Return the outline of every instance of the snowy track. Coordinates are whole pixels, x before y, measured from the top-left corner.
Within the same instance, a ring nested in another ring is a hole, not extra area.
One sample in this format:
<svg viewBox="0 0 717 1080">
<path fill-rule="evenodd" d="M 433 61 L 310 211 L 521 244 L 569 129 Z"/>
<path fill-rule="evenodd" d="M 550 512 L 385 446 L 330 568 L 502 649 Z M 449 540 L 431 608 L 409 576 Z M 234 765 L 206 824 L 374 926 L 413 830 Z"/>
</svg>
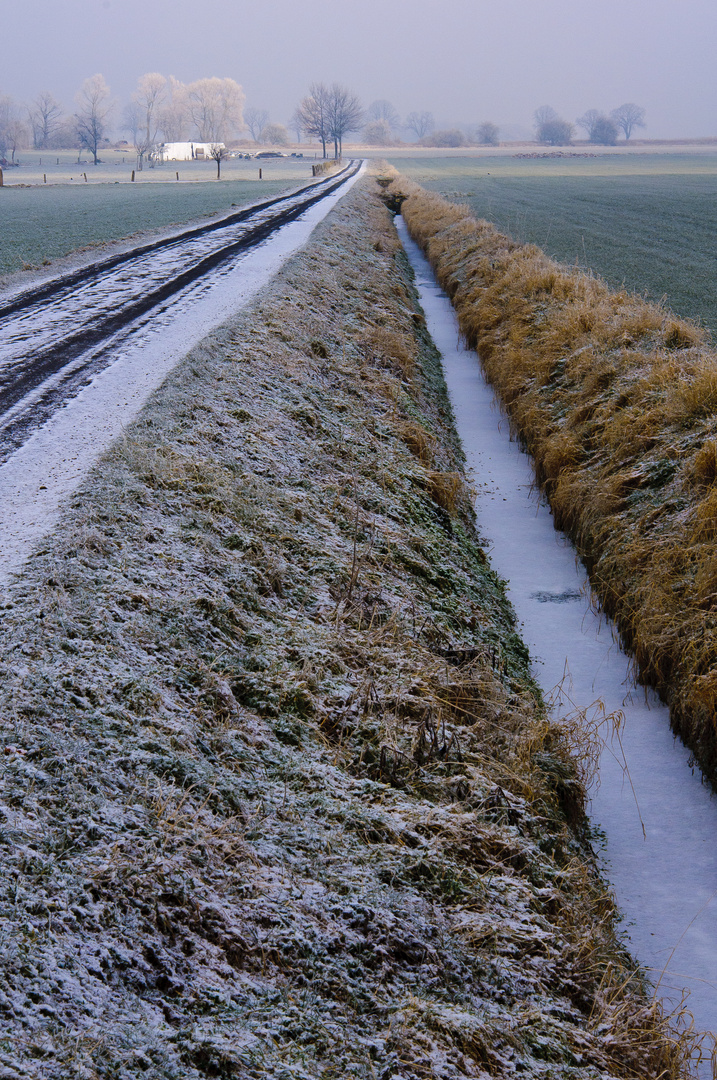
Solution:
<svg viewBox="0 0 717 1080">
<path fill-rule="evenodd" d="M 17 295 L 0 304 L 0 462 L 6 459 L 93 375 L 112 362 L 119 336 L 137 329 L 137 321 L 164 307 L 175 297 L 223 268 L 236 256 L 261 242 L 336 190 L 360 166 L 352 164 L 340 174 L 294 194 L 273 199 L 211 223 L 118 255 Z"/>
<path fill-rule="evenodd" d="M 244 210 L 211 224 L 132 250 L 4 299 L 0 306 L 0 588 L 8 584 L 37 543 L 56 523 L 62 502 L 75 490 L 101 453 L 130 423 L 149 396 L 188 351 L 252 300 L 354 183 L 364 168 L 357 161 L 341 173 L 301 191 Z"/>
</svg>

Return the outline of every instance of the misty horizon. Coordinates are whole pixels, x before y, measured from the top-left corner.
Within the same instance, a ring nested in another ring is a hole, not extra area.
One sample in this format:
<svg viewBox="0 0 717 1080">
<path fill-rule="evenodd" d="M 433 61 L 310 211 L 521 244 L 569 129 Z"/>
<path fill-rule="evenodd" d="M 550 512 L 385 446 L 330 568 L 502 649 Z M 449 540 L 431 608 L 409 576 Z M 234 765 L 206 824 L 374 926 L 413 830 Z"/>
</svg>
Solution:
<svg viewBox="0 0 717 1080">
<path fill-rule="evenodd" d="M 705 137 L 716 134 L 711 51 L 717 11 L 702 0 L 681 4 L 658 0 L 647 10 L 642 2 L 607 0 L 598 14 L 585 3 L 550 0 L 539 7 L 524 0 L 507 0 L 499 9 L 462 0 L 439 6 L 434 0 L 398 1 L 391 9 L 392 21 L 375 1 L 339 7 L 328 0 L 312 0 L 301 10 L 283 0 L 268 0 L 261 9 L 241 8 L 222 0 L 141 0 L 66 0 L 61 9 L 47 0 L 29 0 L 3 13 L 6 47 L 0 91 L 24 103 L 47 89 L 71 112 L 82 80 L 101 71 L 119 105 L 111 125 L 115 137 L 122 133 L 121 112 L 141 75 L 156 70 L 185 82 L 211 76 L 234 78 L 243 88 L 247 106 L 267 110 L 272 121 L 286 123 L 313 80 L 344 82 L 367 105 L 377 98 L 389 99 L 402 119 L 414 110 L 431 110 L 439 127 L 473 126 L 490 119 L 509 137 L 530 137 L 535 109 L 547 103 L 570 122 L 591 108 L 608 113 L 627 100 L 645 107 L 648 127 L 634 135 L 655 138 Z"/>
</svg>

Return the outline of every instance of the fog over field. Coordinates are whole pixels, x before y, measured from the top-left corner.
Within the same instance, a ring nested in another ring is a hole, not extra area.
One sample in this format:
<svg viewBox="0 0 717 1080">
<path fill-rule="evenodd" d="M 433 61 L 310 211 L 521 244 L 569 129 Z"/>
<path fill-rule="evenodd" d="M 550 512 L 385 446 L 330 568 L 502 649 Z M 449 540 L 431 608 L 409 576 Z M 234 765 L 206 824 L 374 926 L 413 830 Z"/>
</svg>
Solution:
<svg viewBox="0 0 717 1080">
<path fill-rule="evenodd" d="M 47 88 L 69 108 L 82 78 L 101 71 L 115 96 L 126 101 L 140 74 L 160 70 L 186 82 L 208 75 L 230 76 L 243 85 L 249 105 L 268 110 L 273 118 L 286 122 L 311 80 L 338 80 L 350 86 L 365 102 L 388 97 L 402 116 L 412 110 L 432 110 L 439 124 L 472 123 L 487 119 L 529 135 L 534 110 L 547 102 L 570 120 L 591 108 L 606 112 L 628 100 L 646 107 L 649 128 L 643 133 L 650 138 L 696 137 L 716 134 L 713 46 L 717 29 L 717 7 L 708 0 L 606 0 L 598 7 L 586 0 L 504 0 L 499 4 L 468 0 L 397 0 L 389 6 L 377 1 L 338 3 L 334 0 L 265 0 L 261 5 L 219 0 L 47 0 L 28 0 L 20 5 L 5 5 L 3 16 L 3 67 L 0 91 L 25 100 Z"/>
</svg>

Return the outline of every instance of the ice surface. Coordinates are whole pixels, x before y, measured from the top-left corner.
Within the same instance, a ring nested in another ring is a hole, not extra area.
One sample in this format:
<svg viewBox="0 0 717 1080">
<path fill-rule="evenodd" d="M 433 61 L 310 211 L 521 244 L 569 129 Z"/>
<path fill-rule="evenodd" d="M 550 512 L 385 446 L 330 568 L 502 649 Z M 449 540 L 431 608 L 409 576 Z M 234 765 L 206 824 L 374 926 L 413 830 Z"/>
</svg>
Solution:
<svg viewBox="0 0 717 1080">
<path fill-rule="evenodd" d="M 617 645 L 611 625 L 591 608 L 585 575 L 567 538 L 554 529 L 551 513 L 534 489 L 531 461 L 510 438 L 508 423 L 484 378 L 475 352 L 464 349 L 450 300 L 437 285 L 431 268 L 399 217 L 396 225 L 413 267 L 430 333 L 443 356 L 446 379 L 459 430 L 478 495 L 476 507 L 480 532 L 490 542 L 493 567 L 508 583 L 508 591 L 532 657 L 535 676 L 547 693 L 562 682 L 575 704 L 584 709 L 600 698 L 608 713 L 618 710 L 625 714 L 621 739 L 608 742 L 601 756 L 598 787 L 592 791 L 592 819 L 607 835 L 603 864 L 625 918 L 629 947 L 648 970 L 668 1010 L 679 1004 L 684 990 L 690 993 L 688 1004 L 699 1030 L 717 1029 L 717 801 L 691 765 L 689 752 L 671 736 L 667 707 L 631 683 L 629 660 Z"/>
</svg>

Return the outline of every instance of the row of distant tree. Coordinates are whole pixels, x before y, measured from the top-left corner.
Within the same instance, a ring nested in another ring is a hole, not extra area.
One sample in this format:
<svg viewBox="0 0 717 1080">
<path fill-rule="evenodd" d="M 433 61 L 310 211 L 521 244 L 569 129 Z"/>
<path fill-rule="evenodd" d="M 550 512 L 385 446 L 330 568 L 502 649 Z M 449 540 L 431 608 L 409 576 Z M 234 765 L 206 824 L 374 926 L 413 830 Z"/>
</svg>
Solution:
<svg viewBox="0 0 717 1080">
<path fill-rule="evenodd" d="M 365 109 L 352 90 L 340 84 L 313 83 L 292 116 L 289 127 L 271 120 L 268 112 L 255 107 L 244 108 L 246 98 L 240 85 L 231 78 L 206 77 L 187 84 L 155 72 L 141 76 L 128 104 L 118 113 L 118 106 L 101 74 L 84 80 L 76 95 L 72 114 L 48 91 L 41 92 L 30 104 L 22 105 L 8 96 L 0 96 L 0 158 L 14 161 L 19 150 L 31 145 L 37 149 L 72 147 L 88 150 L 96 164 L 100 150 L 118 124 L 129 137 L 140 168 L 157 143 L 193 140 L 213 144 L 226 143 L 248 134 L 254 142 L 270 145 L 289 145 L 291 128 L 299 143 L 305 136 L 320 142 L 325 157 L 330 149 L 339 157 L 345 136 L 357 132 L 366 144 L 378 146 L 395 144 L 403 131 L 424 145 L 453 147 L 475 142 L 485 145 L 498 145 L 500 133 L 496 125 L 486 120 L 468 133 L 459 128 L 437 130 L 432 113 L 412 111 L 402 120 L 388 99 L 376 100 Z M 645 110 L 629 102 L 607 115 L 591 109 L 576 121 L 592 143 L 615 144 L 621 131 L 627 141 L 636 127 L 644 126 Z M 575 136 L 576 126 L 560 117 L 550 106 L 543 106 L 535 112 L 536 138 L 547 145 L 567 145 Z"/>
<path fill-rule="evenodd" d="M 575 137 L 577 128 L 583 129 L 589 142 L 598 145 L 615 145 L 621 132 L 626 141 L 630 139 L 635 129 L 645 127 L 645 109 L 634 103 L 626 103 L 606 114 L 592 108 L 576 120 L 575 124 L 560 117 L 551 106 L 541 106 L 534 115 L 536 137 L 538 141 L 547 145 L 569 145 Z"/>
<path fill-rule="evenodd" d="M 232 78 L 204 78 L 187 85 L 157 73 L 148 73 L 140 78 L 129 102 L 122 111 L 119 123 L 122 130 L 129 134 L 140 164 L 162 136 L 165 141 L 179 141 L 191 137 L 203 142 L 218 143 L 242 132 L 245 96 L 242 89 Z M 76 147 L 89 151 L 97 164 L 99 151 L 117 122 L 117 104 L 103 76 L 98 73 L 83 82 L 75 97 L 75 111 L 69 115 L 62 104 L 47 90 L 23 107 L 8 96 L 0 96 L 0 157 L 13 160 L 18 150 L 28 145 L 41 149 Z"/>
<path fill-rule="evenodd" d="M 84 80 L 75 97 L 75 109 L 70 115 L 50 91 L 42 91 L 33 101 L 24 106 L 7 96 L 0 97 L 0 158 L 14 160 L 18 151 L 30 145 L 37 149 L 72 147 L 87 149 L 97 163 L 98 154 L 110 131 L 119 125 L 135 149 L 139 168 L 159 141 L 174 142 L 192 140 L 208 143 L 228 142 L 248 133 L 253 141 L 268 145 L 289 145 L 291 129 L 298 143 L 305 137 L 318 139 L 325 155 L 329 146 L 339 155 L 346 134 L 359 131 L 365 142 L 377 146 L 394 144 L 404 131 L 419 141 L 434 141 L 436 145 L 463 145 L 468 139 L 459 129 L 436 132 L 433 115 L 429 111 L 412 112 L 402 121 L 391 102 L 379 98 L 365 109 L 352 91 L 339 84 L 313 83 L 292 116 L 289 126 L 271 120 L 268 112 L 252 106 L 245 109 L 243 89 L 231 78 L 206 78 L 187 84 L 157 72 L 141 76 L 128 104 L 120 111 L 102 74 Z M 475 137 L 481 142 L 498 143 L 498 129 L 493 124 L 483 124 Z"/>
</svg>

